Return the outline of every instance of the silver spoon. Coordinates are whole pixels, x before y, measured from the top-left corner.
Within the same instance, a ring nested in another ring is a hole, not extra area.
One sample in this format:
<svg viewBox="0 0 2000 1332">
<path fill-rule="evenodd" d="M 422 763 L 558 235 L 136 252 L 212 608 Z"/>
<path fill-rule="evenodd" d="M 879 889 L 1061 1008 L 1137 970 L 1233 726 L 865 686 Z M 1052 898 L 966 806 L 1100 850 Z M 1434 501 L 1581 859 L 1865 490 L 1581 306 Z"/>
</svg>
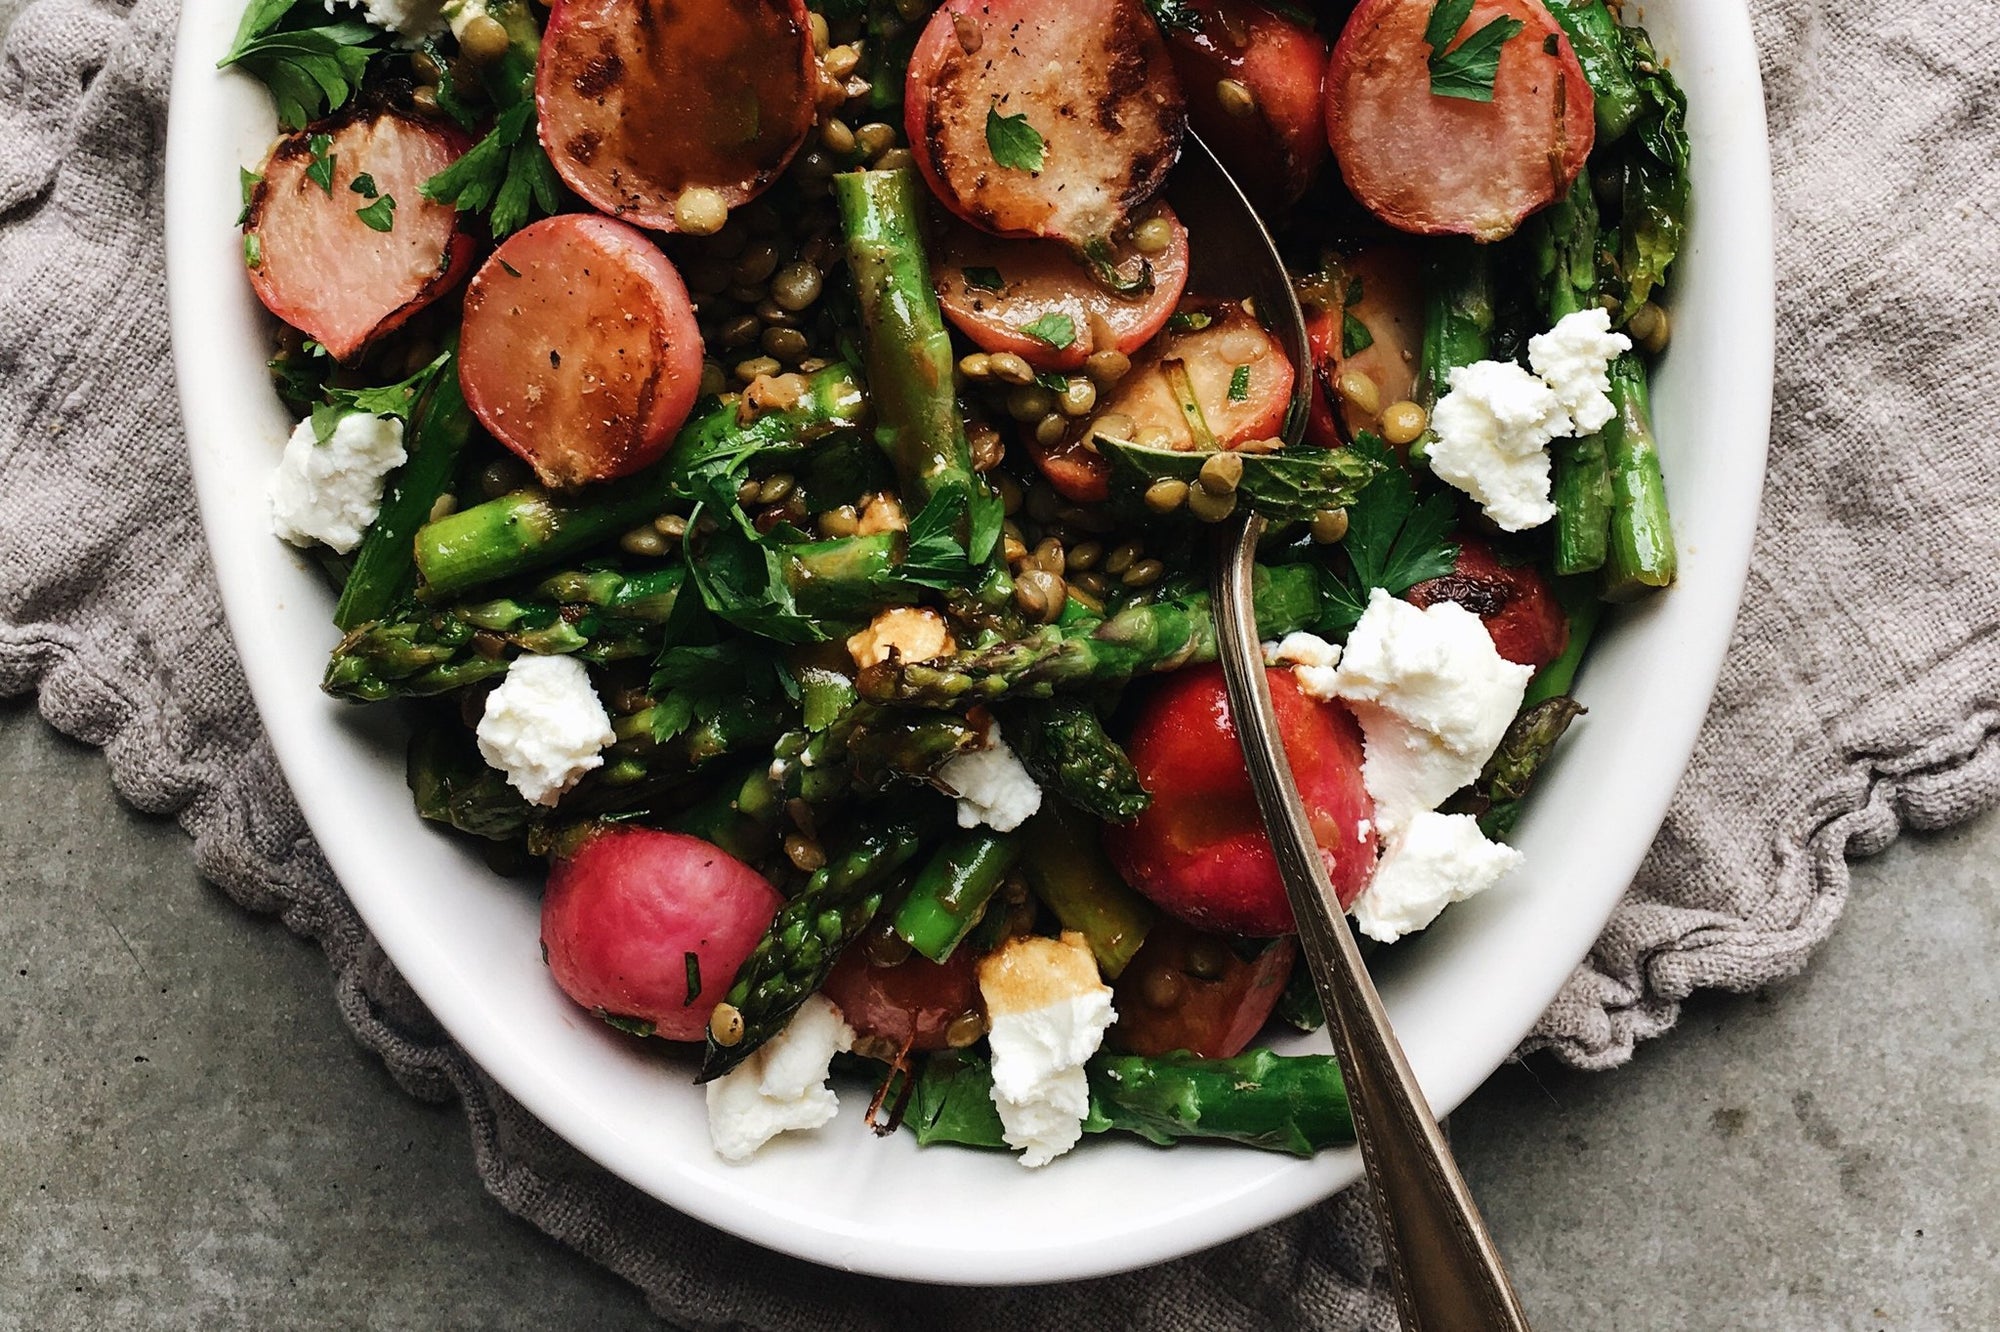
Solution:
<svg viewBox="0 0 2000 1332">
<path fill-rule="evenodd" d="M 1342 1072 L 1403 1326 L 1417 1332 L 1527 1332 L 1528 1325 L 1490 1234 L 1394 1033 L 1326 875 L 1287 757 L 1279 742 L 1252 601 L 1252 570 L 1263 521 L 1246 511 L 1220 524 L 1212 555 L 1211 582 L 1227 694 L 1262 818 L 1274 850 Z M 1169 189 L 1170 200 L 1192 237 L 1193 285 L 1199 290 L 1249 297 L 1300 370 L 1283 434 L 1287 446 L 1301 440 L 1312 383 L 1304 320 L 1274 243 L 1241 191 L 1205 145 L 1190 133 Z"/>
</svg>

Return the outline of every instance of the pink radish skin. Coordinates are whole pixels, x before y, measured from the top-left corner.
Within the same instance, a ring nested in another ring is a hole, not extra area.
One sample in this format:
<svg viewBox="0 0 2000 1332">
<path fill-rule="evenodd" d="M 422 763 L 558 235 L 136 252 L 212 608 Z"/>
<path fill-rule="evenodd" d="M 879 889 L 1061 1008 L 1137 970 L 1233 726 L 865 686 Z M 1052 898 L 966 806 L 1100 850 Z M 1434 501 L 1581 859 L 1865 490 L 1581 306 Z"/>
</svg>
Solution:
<svg viewBox="0 0 2000 1332">
<path fill-rule="evenodd" d="M 634 827 L 608 829 L 552 869 L 542 905 L 542 943 L 553 978 L 569 997 L 594 1012 L 652 1022 L 656 1035 L 672 1041 L 703 1040 L 711 1013 L 782 905 L 782 895 L 755 871 L 713 845 L 692 836 Z M 689 995 L 689 971 L 699 976 L 699 994 Z"/>
</svg>

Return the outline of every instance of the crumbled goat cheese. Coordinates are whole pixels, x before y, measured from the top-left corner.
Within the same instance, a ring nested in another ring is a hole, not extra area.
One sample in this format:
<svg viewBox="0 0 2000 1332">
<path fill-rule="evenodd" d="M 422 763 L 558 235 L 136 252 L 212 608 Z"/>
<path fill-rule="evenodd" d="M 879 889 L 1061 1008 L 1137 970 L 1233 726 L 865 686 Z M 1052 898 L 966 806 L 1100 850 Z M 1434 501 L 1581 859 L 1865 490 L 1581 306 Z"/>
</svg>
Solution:
<svg viewBox="0 0 2000 1332">
<path fill-rule="evenodd" d="M 501 684 L 489 694 L 475 735 L 480 753 L 530 803 L 553 807 L 565 791 L 587 772 L 602 765 L 601 750 L 618 738 L 581 662 L 568 656 L 525 655 L 512 662 Z"/>
<path fill-rule="evenodd" d="M 1608 396 L 1610 362 L 1633 345 L 1625 335 L 1612 332 L 1609 313 L 1599 307 L 1567 315 L 1550 331 L 1529 339 L 1530 371 L 1510 362 L 1483 361 L 1451 371 L 1449 389 L 1431 416 L 1436 438 L 1428 453 L 1433 472 L 1479 502 L 1486 516 L 1505 531 L 1519 531 L 1540 525 L 1556 515 L 1550 499 L 1550 461 L 1546 446 L 1554 438 L 1597 433 L 1615 412 Z"/>
<path fill-rule="evenodd" d="M 1451 601 L 1440 601 L 1422 609 L 1377 588 L 1348 640 L 1335 676 L 1335 694 L 1347 702 L 1362 728 L 1364 741 L 1363 781 L 1376 806 L 1376 825 L 1387 838 L 1478 776 L 1516 714 L 1533 669 L 1502 658 L 1480 618 Z"/>
<path fill-rule="evenodd" d="M 1574 433 L 1586 436 L 1600 431 L 1615 414 L 1609 392 L 1608 366 L 1617 356 L 1633 347 L 1629 337 L 1611 331 L 1610 313 L 1599 306 L 1566 315 L 1551 331 L 1529 339 L 1529 360 L 1534 373 L 1545 382 L 1572 420 Z"/>
<path fill-rule="evenodd" d="M 1290 665 L 1301 691 L 1314 699 L 1328 701 L 1335 697 L 1336 668 L 1341 658 L 1341 647 L 1309 632 L 1297 631 L 1274 644 L 1266 644 L 1265 657 L 1267 665 Z"/>
<path fill-rule="evenodd" d="M 1485 891 L 1522 861 L 1521 852 L 1485 838 L 1472 815 L 1448 815 L 1425 811 L 1414 816 L 1399 837 L 1390 842 L 1366 889 L 1350 908 L 1360 930 L 1369 937 L 1386 944 L 1430 925 L 1446 906 Z"/>
<path fill-rule="evenodd" d="M 1043 792 L 1005 741 L 996 722 L 988 725 L 985 748 L 957 755 L 944 764 L 936 774 L 938 781 L 957 797 L 957 822 L 964 829 L 984 824 L 1000 832 L 1013 831 L 1040 809 Z"/>
<path fill-rule="evenodd" d="M 1014 938 L 978 963 L 978 981 L 988 1013 L 993 1078 L 992 1099 L 999 1113 L 1006 1144 L 1023 1152 L 1022 1165 L 1037 1168 L 1069 1150 L 1080 1139 L 1090 1097 L 1084 1064 L 1097 1050 L 1114 1017 L 1111 989 L 1101 981 L 1094 959 L 1081 933 L 1066 932 L 1058 939 L 1028 936 Z"/>
<path fill-rule="evenodd" d="M 1431 421 L 1436 437 L 1428 453 L 1431 468 L 1439 477 L 1479 501 L 1486 516 L 1505 531 L 1521 531 L 1548 521 L 1556 512 L 1549 498 L 1551 465 L 1546 446 L 1553 437 L 1570 433 L 1571 421 L 1554 392 L 1532 373 L 1510 362 L 1484 361 L 1450 371 L 1450 391 L 1438 402 Z"/>
<path fill-rule="evenodd" d="M 731 1162 L 744 1162 L 770 1140 L 783 1132 L 815 1130 L 833 1119 L 839 1110 L 836 1094 L 826 1083 L 833 1055 L 851 1050 L 856 1036 L 835 1004 L 816 994 L 807 1000 L 783 1030 L 730 1072 L 706 1084 L 706 1100 L 711 1141 L 717 1154 Z"/>
<path fill-rule="evenodd" d="M 447 26 L 443 0 L 344 0 L 344 7 L 362 9 L 365 20 L 373 26 L 396 32 L 410 38 L 421 38 L 441 34 Z M 337 13 L 336 0 L 324 0 L 324 7 L 329 14 Z M 478 5 L 475 12 L 484 13 L 484 5 Z"/>
<path fill-rule="evenodd" d="M 324 444 L 319 443 L 311 419 L 300 422 L 289 438 L 268 489 L 274 535 L 302 547 L 318 542 L 341 554 L 353 551 L 378 513 L 387 474 L 406 460 L 401 421 L 365 413 L 341 415 Z"/>
</svg>

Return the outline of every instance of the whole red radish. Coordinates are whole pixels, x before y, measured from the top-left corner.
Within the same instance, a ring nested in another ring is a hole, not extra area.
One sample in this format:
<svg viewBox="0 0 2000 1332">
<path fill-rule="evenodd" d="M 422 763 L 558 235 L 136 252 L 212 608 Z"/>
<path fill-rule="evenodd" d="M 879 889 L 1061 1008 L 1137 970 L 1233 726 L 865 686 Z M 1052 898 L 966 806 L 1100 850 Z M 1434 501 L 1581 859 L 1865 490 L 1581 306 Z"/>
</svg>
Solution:
<svg viewBox="0 0 2000 1332">
<path fill-rule="evenodd" d="M 348 361 L 460 283 L 472 263 L 475 247 L 454 207 L 424 199 L 421 186 L 472 147 L 469 139 L 455 127 L 390 110 L 364 111 L 357 107 L 284 137 L 273 149 L 250 196 L 245 225 L 245 256 L 253 289 L 271 312 L 321 344 L 336 360 Z"/>
<path fill-rule="evenodd" d="M 1295 923 L 1259 816 L 1229 710 L 1220 666 L 1210 665 L 1179 671 L 1163 680 L 1142 702 L 1127 748 L 1153 803 L 1133 824 L 1105 828 L 1105 847 L 1126 880 L 1168 913 L 1193 926 L 1218 933 L 1264 936 L 1292 933 Z M 1362 781 L 1362 734 L 1344 705 L 1304 696 L 1290 670 L 1267 670 L 1278 726 L 1332 884 L 1344 908 L 1360 895 L 1372 874 L 1376 856 L 1373 804 Z"/>
<path fill-rule="evenodd" d="M 1490 546 L 1479 540 L 1460 537 L 1460 553 L 1450 574 L 1416 584 L 1403 594 L 1405 599 L 1423 608 L 1440 601 L 1453 601 L 1482 618 L 1499 654 L 1507 660 L 1539 669 L 1559 657 L 1568 645 L 1569 625 L 1546 575 L 1535 563 L 1502 564 Z"/>
<path fill-rule="evenodd" d="M 1511 235 L 1522 219 L 1564 195 L 1579 174 L 1595 140 L 1594 97 L 1565 33 L 1539 0 L 1476 0 L 1469 17 L 1445 48 L 1445 54 L 1499 20 L 1521 24 L 1500 48 L 1489 101 L 1435 92 L 1426 30 L 1436 7 L 1432 0 L 1361 0 L 1350 16 L 1331 55 L 1325 82 L 1327 135 L 1341 173 L 1353 195 L 1387 224 L 1419 234 L 1463 234 L 1489 241 Z M 1483 82 L 1470 76 L 1449 87 Z"/>
<path fill-rule="evenodd" d="M 566 214 L 542 220 L 508 238 L 480 268 L 467 293 L 460 351 L 461 381 L 468 404 L 493 437 L 528 462 L 545 485 L 561 488 L 626 476 L 664 454 L 698 394 L 703 346 L 688 293 L 675 267 L 643 232 L 595 214 Z"/>
<path fill-rule="evenodd" d="M 1250 960 L 1240 957 L 1229 941 L 1171 920 L 1155 926 L 1114 985 L 1114 1006 L 1118 1016 L 1106 1039 L 1117 1049 L 1150 1057 L 1181 1049 L 1207 1058 L 1229 1058 L 1242 1052 L 1264 1026 L 1282 994 L 1295 962 L 1297 949 L 1291 937 L 1275 939 Z"/>
<path fill-rule="evenodd" d="M 997 235 L 1060 239 L 1078 250 L 1122 236 L 1131 217 L 1159 191 L 1176 159 L 1186 120 L 1184 96 L 1164 41 L 1140 0 L 946 0 L 922 31 L 910 60 L 905 89 L 905 126 L 916 163 L 940 201 L 968 222 Z"/>
<path fill-rule="evenodd" d="M 697 5 L 668 0 L 566 0 L 551 11 L 535 76 L 539 134 L 550 161 L 570 188 L 607 214 L 651 228 L 711 232 L 721 225 L 721 208 L 749 200 L 777 179 L 813 125 L 818 76 L 804 0 L 741 0 Z M 703 217 L 679 218 L 683 191 L 699 190 Z"/>
<path fill-rule="evenodd" d="M 985 352 L 1017 354 L 1039 370 L 1076 370 L 1096 351 L 1136 352 L 1160 330 L 1175 310 L 1188 276 L 1188 233 L 1164 202 L 1155 201 L 1134 218 L 1135 228 L 1147 227 L 1146 240 L 1162 242 L 1147 253 L 1130 240 L 1110 246 L 1109 261 L 1119 273 L 1141 283 L 1125 295 L 1105 287 L 1069 248 L 1056 241 L 997 238 L 952 218 L 940 226 L 934 271 L 943 313 Z M 1108 345 L 1099 347 L 1096 332 L 1100 326 L 1112 334 Z"/>
<path fill-rule="evenodd" d="M 1183 0 L 1162 25 L 1187 97 L 1190 125 L 1260 208 L 1288 204 L 1303 194 L 1326 155 L 1322 88 L 1329 46 L 1310 25 L 1255 0 Z"/>
<path fill-rule="evenodd" d="M 694 1042 L 705 1037 L 710 1014 L 782 905 L 782 895 L 755 871 L 713 845 L 692 836 L 634 827 L 604 830 L 553 867 L 542 904 L 542 945 L 554 980 L 575 1002 L 603 1014 L 650 1022 L 659 1037 Z"/>
</svg>

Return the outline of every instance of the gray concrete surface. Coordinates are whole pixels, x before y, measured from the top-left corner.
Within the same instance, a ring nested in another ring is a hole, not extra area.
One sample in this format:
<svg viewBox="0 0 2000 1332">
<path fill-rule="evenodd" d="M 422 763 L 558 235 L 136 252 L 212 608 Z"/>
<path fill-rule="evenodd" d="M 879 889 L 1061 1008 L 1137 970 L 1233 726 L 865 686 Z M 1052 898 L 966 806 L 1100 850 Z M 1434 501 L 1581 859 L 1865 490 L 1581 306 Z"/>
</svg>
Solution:
<svg viewBox="0 0 2000 1332">
<path fill-rule="evenodd" d="M 633 1328 L 652 1325 L 634 1291 L 504 1214 L 478 1187 L 458 1110 L 412 1103 L 349 1038 L 334 1013 L 321 956 L 269 921 L 247 917 L 195 876 L 179 830 L 121 807 L 95 754 L 57 737 L 20 704 L 0 707 L 0 853 L 8 867 L 0 912 L 0 1329 Z M 1541 1329 L 1856 1332 L 2000 1328 L 1999 1209 L 1991 1169 L 2000 1109 L 1995 1072 L 2000 817 L 1947 836 L 1907 841 L 1860 871 L 1845 926 L 1808 975 L 1758 996 L 1704 998 L 1678 1031 L 1612 1074 L 1575 1074 L 1545 1062 L 1501 1072 L 1454 1120 L 1454 1137 Z"/>
</svg>

